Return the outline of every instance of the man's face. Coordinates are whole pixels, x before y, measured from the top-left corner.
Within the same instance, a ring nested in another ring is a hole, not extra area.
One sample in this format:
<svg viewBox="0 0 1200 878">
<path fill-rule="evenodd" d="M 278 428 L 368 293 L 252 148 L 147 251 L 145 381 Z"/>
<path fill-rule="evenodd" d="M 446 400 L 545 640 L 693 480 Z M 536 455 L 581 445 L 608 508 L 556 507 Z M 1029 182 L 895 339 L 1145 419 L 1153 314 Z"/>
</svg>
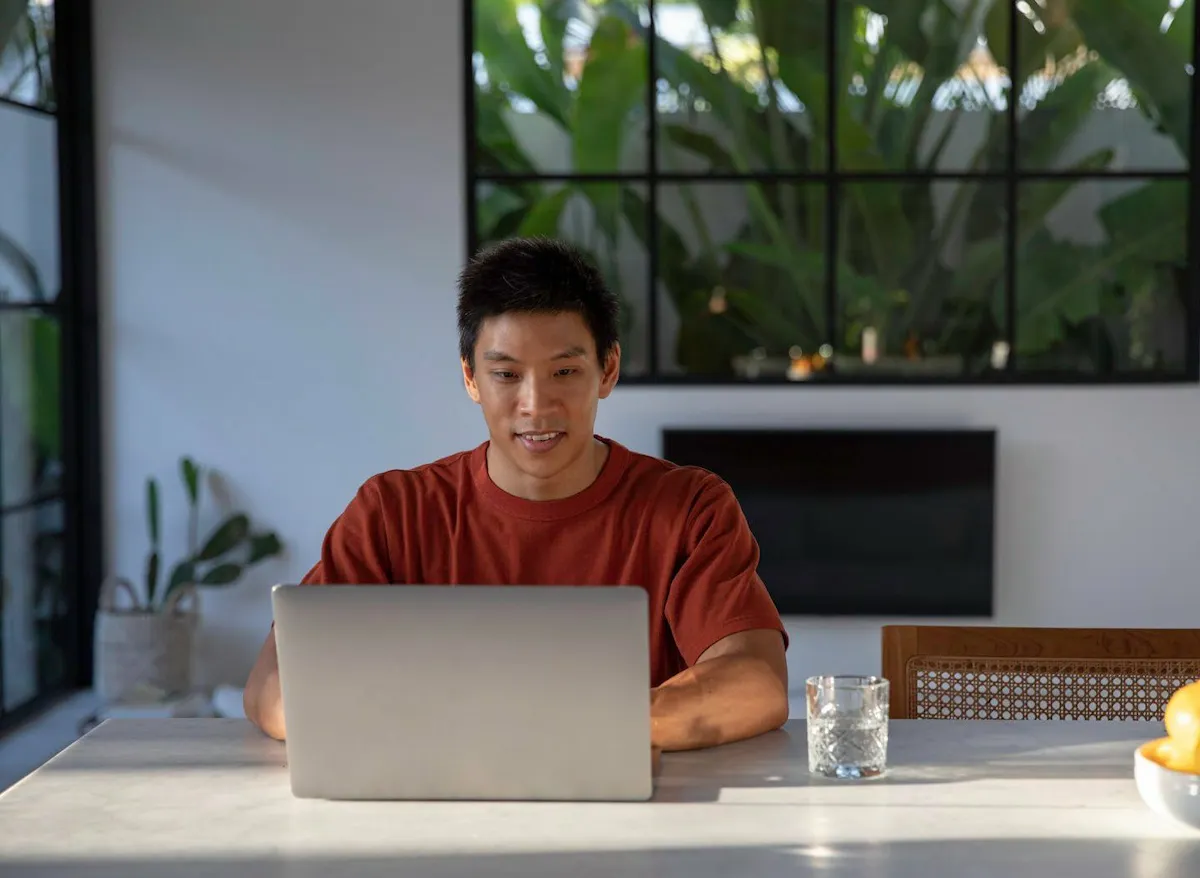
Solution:
<svg viewBox="0 0 1200 878">
<path fill-rule="evenodd" d="M 481 405 L 493 448 L 513 479 L 541 484 L 535 493 L 553 492 L 552 484 L 591 464 L 597 401 L 608 396 L 618 380 L 620 349 L 615 346 L 604 367 L 598 362 L 595 341 L 581 315 L 570 312 L 554 314 L 508 313 L 484 320 L 476 343 L 474 369 L 463 360 L 464 381 L 470 397 Z"/>
</svg>

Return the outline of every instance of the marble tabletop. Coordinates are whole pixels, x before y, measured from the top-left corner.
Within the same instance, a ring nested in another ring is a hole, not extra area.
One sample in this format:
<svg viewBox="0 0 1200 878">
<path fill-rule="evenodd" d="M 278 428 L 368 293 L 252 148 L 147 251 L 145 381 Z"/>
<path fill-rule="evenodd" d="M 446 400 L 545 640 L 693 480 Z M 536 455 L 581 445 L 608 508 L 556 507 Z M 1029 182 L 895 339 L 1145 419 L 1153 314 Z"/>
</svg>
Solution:
<svg viewBox="0 0 1200 878">
<path fill-rule="evenodd" d="M 484 803 L 332 802 L 294 799 L 289 789 L 284 746 L 264 737 L 241 719 L 108 720 L 0 797 L 0 877 L 133 878 L 212 875 L 283 878 L 315 876 L 625 876 L 861 876 L 865 878 L 1040 878 L 1194 878 L 1200 874 L 1200 833 L 1152 813 L 1140 800 L 1133 781 L 1133 749 L 1142 741 L 1161 734 L 1161 725 L 1132 723 L 892 721 L 889 775 L 873 782 L 812 779 L 807 772 L 804 721 L 757 739 L 706 751 L 667 754 L 651 803 Z"/>
</svg>

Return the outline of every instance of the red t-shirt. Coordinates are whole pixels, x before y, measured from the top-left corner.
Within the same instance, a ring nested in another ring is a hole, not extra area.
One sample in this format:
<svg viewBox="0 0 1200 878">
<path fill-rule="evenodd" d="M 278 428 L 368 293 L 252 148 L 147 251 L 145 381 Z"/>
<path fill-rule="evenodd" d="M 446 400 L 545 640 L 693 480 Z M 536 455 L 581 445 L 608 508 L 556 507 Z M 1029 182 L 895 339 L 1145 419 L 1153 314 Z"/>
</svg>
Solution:
<svg viewBox="0 0 1200 878">
<path fill-rule="evenodd" d="M 415 469 L 386 471 L 367 480 L 325 536 L 319 562 L 303 577 L 306 584 L 633 585 L 645 587 L 650 602 L 651 685 L 655 687 L 694 663 L 707 648 L 725 636 L 750 629 L 774 629 L 788 639 L 775 606 L 756 570 L 760 552 L 731 489 L 722 479 L 703 469 L 681 466 L 631 451 L 615 441 L 603 439 L 611 450 L 597 479 L 581 493 L 555 501 L 530 501 L 504 492 L 489 479 L 486 462 L 487 443 Z"/>
</svg>

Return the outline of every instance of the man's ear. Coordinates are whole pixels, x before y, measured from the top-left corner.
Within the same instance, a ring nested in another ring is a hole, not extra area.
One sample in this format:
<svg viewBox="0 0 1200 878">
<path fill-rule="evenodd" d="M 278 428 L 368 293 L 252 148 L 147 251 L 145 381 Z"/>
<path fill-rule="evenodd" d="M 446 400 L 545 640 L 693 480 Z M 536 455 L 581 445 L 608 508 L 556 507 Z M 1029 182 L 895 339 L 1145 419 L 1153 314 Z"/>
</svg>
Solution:
<svg viewBox="0 0 1200 878">
<path fill-rule="evenodd" d="M 608 397 L 618 382 L 620 370 L 621 350 L 619 343 L 614 343 L 606 358 L 599 389 L 599 398 L 604 399 Z"/>
<path fill-rule="evenodd" d="M 470 397 L 476 404 L 480 403 L 480 398 L 479 391 L 473 368 L 468 361 L 464 358 L 461 362 L 464 384 L 467 392 Z"/>
</svg>

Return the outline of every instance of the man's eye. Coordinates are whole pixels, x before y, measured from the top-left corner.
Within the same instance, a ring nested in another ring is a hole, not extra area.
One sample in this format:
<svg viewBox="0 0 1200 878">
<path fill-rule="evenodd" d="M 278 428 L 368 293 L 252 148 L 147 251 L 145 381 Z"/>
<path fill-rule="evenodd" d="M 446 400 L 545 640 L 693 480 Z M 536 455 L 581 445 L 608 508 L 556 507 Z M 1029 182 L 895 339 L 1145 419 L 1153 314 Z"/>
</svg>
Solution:
<svg viewBox="0 0 1200 878">
<path fill-rule="evenodd" d="M 516 377 L 514 372 L 501 370 L 493 372 L 494 377 L 503 380 L 510 380 Z"/>
<path fill-rule="evenodd" d="M 573 368 L 565 368 L 558 370 L 557 375 L 563 377 L 573 374 L 577 371 Z"/>
</svg>

